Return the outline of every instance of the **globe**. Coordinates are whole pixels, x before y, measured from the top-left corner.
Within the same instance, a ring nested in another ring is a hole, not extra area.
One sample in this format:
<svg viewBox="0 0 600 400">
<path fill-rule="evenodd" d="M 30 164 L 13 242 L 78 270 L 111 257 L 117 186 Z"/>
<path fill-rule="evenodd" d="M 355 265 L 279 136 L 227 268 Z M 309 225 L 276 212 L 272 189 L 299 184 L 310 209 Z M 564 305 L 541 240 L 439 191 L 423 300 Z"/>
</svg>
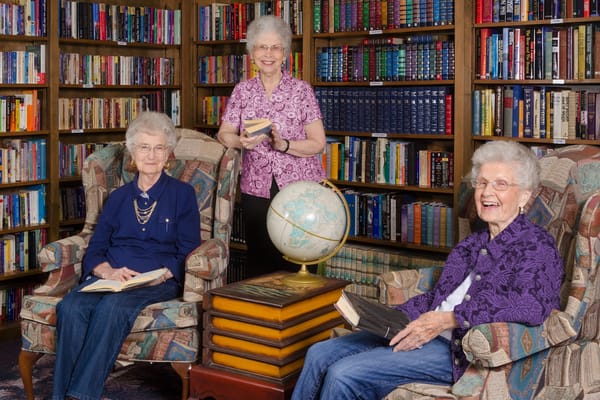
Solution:
<svg viewBox="0 0 600 400">
<path fill-rule="evenodd" d="M 311 181 L 298 181 L 287 186 L 283 189 L 272 199 L 267 215 L 267 230 L 274 245 L 284 256 L 289 261 L 302 265 L 297 278 L 303 280 L 319 279 L 311 276 L 306 268 L 306 264 L 316 264 L 324 261 L 335 255 L 343 245 L 347 237 L 349 229 L 349 213 L 347 204 L 344 197 L 334 185 L 326 180 L 320 183 Z"/>
</svg>

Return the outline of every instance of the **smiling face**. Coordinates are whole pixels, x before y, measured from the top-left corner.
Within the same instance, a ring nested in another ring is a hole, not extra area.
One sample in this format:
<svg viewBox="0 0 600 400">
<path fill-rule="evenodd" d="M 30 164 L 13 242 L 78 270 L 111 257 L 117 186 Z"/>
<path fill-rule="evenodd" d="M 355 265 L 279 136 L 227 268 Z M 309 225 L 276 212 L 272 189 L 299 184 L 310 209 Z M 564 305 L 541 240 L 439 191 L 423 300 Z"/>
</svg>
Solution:
<svg viewBox="0 0 600 400">
<path fill-rule="evenodd" d="M 252 51 L 252 57 L 258 69 L 264 74 L 274 74 L 279 72 L 285 59 L 285 50 L 280 37 L 274 32 L 266 32 L 258 36 Z"/>
<path fill-rule="evenodd" d="M 132 157 L 138 170 L 140 175 L 153 176 L 160 175 L 167 160 L 169 155 L 169 150 L 167 146 L 167 137 L 163 134 L 152 134 L 142 131 L 137 134 L 135 141 L 135 145 Z"/>
<path fill-rule="evenodd" d="M 529 199 L 531 192 L 522 188 L 516 184 L 515 174 L 518 173 L 514 165 L 500 162 L 490 162 L 482 165 L 476 180 L 480 184 L 475 186 L 474 198 L 477 212 L 480 218 L 488 224 L 492 238 L 500 232 L 514 220 L 518 216 L 520 207 L 524 207 Z M 504 189 L 501 184 L 494 188 L 493 181 L 506 183 Z"/>
</svg>

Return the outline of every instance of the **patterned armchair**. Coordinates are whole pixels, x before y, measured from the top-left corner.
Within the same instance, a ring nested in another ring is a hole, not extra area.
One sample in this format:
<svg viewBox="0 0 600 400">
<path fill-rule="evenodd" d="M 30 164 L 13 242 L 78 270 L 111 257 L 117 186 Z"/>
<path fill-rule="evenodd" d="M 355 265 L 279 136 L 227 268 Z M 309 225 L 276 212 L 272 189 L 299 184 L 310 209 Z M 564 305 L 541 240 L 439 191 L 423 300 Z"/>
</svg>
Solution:
<svg viewBox="0 0 600 400">
<path fill-rule="evenodd" d="M 122 347 L 117 362 L 169 362 L 183 380 L 183 400 L 188 398 L 189 368 L 199 355 L 199 320 L 198 307 L 205 291 L 225 284 L 229 253 L 228 247 L 240 165 L 240 152 L 233 149 L 226 149 L 215 140 L 199 132 L 179 128 L 178 135 L 200 139 L 202 143 L 193 160 L 179 160 L 172 155 L 169 164 L 169 174 L 191 184 L 195 188 L 201 220 L 201 245 L 187 257 L 183 298 L 150 305 L 140 313 Z M 81 261 L 94 230 L 104 202 L 110 192 L 133 178 L 134 173 L 130 168 L 130 156 L 123 143 L 109 145 L 95 152 L 85 160 L 82 175 L 86 205 L 86 216 L 83 229 L 79 234 L 53 242 L 44 247 L 38 255 L 40 269 L 49 272 L 47 282 L 24 300 L 21 313 L 22 347 L 19 358 L 19 366 L 27 398 L 33 400 L 32 372 L 35 362 L 44 354 L 55 353 L 55 330 L 56 318 L 55 307 L 65 293 L 77 284 L 81 273 Z"/>
<path fill-rule="evenodd" d="M 600 159 L 600 147 L 575 145 L 564 147 L 542 158 L 542 186 L 527 205 L 527 214 L 533 221 L 545 227 L 555 238 L 564 261 L 566 271 L 561 294 L 561 310 L 555 310 L 541 326 L 529 327 L 513 323 L 496 323 L 480 325 L 472 328 L 462 340 L 463 349 L 471 363 L 463 377 L 451 387 L 421 384 L 402 385 L 386 396 L 385 400 L 406 399 L 579 399 L 584 394 L 600 390 Z M 398 304 L 415 295 L 431 289 L 440 271 L 432 269 L 389 272 L 379 277 L 380 301 L 389 304 Z M 465 187 L 459 203 L 459 230 L 461 239 L 478 225 L 471 192 Z"/>
</svg>

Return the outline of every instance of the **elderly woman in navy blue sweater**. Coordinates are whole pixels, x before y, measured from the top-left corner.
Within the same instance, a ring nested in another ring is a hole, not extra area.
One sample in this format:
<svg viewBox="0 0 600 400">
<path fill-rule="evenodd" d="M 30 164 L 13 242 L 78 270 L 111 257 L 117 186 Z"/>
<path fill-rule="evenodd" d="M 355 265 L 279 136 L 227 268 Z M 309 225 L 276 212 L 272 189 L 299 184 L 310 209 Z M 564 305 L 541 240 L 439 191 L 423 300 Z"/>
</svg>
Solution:
<svg viewBox="0 0 600 400">
<path fill-rule="evenodd" d="M 544 229 L 531 222 L 522 211 L 538 184 L 540 167 L 537 159 L 529 149 L 519 143 L 494 141 L 482 145 L 473 154 L 471 175 L 477 214 L 487 225 L 487 229 L 472 234 L 456 246 L 449 255 L 441 276 L 432 291 L 416 296 L 399 306 L 412 321 L 390 341 L 363 331 L 315 344 L 309 350 L 292 398 L 296 400 L 327 399 L 336 400 L 361 399 L 379 400 L 399 385 L 415 382 L 449 385 L 460 378 L 469 365 L 460 342 L 470 327 L 480 324 L 495 322 L 511 322 L 533 325 L 541 324 L 559 304 L 559 292 L 563 274 L 563 264 L 552 236 Z"/>
<path fill-rule="evenodd" d="M 153 112 L 142 112 L 129 126 L 126 133 L 126 144 L 137 172 L 133 181 L 115 190 L 107 199 L 83 260 L 82 283 L 68 294 L 57 306 L 57 354 L 54 379 L 53 399 L 100 399 L 104 388 L 104 382 L 113 367 L 122 345 L 141 309 L 150 304 L 175 298 L 181 294 L 184 277 L 184 264 L 186 256 L 200 244 L 200 219 L 194 189 L 190 185 L 167 175 L 164 171 L 169 155 L 176 142 L 175 126 L 165 114 Z M 126 281 L 142 273 L 166 266 L 166 273 L 145 286 L 116 293 L 108 292 L 82 293 L 81 288 L 101 278 Z"/>
</svg>

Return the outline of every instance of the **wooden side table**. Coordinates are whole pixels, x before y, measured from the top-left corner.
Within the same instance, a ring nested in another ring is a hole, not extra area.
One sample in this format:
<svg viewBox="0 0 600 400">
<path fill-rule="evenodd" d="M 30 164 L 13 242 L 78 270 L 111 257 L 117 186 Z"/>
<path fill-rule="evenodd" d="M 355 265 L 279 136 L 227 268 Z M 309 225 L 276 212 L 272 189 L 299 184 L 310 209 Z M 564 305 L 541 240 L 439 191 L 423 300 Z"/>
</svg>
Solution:
<svg viewBox="0 0 600 400">
<path fill-rule="evenodd" d="M 255 378 L 232 372 L 200 365 L 194 365 L 190 372 L 190 396 L 187 400 L 206 400 L 210 399 L 219 400 L 238 400 L 242 398 L 257 400 L 289 400 L 291 396 L 297 377 L 297 376 L 289 380 L 284 384 L 279 384 Z"/>
</svg>

